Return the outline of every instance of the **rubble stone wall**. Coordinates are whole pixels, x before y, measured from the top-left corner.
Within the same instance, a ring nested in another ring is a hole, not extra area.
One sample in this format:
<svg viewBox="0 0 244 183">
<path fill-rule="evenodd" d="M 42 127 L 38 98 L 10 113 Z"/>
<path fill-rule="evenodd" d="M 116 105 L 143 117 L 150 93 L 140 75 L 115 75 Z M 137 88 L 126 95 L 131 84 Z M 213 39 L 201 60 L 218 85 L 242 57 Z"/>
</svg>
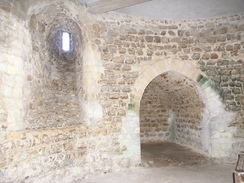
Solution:
<svg viewBox="0 0 244 183">
<path fill-rule="evenodd" d="M 6 182 L 26 180 L 39 175 L 40 180 L 48 182 L 56 173 L 60 179 L 80 175 L 117 170 L 140 163 L 140 119 L 141 121 L 141 132 L 146 131 L 144 122 L 149 116 L 151 106 L 155 105 L 163 113 L 154 113 L 166 124 L 166 115 L 163 111 L 168 111 L 168 120 L 167 133 L 165 126 L 158 134 L 193 148 L 200 148 L 210 156 L 217 156 L 222 151 L 221 157 L 235 156 L 244 147 L 243 134 L 243 46 L 244 14 L 226 17 L 195 20 L 158 20 L 128 16 L 114 13 L 108 13 L 101 15 L 92 15 L 86 12 L 85 7 L 67 0 L 60 2 L 35 1 L 13 2 L 3 0 L 0 4 L 1 21 L 0 50 L 0 117 L 1 128 L 0 139 L 0 164 L 1 178 Z M 74 61 L 70 63 L 55 55 L 55 44 L 49 43 L 53 30 L 67 28 L 66 23 L 77 40 L 77 54 Z M 170 101 L 165 100 L 161 103 L 164 94 L 155 95 L 157 104 L 153 95 L 154 91 L 150 85 L 155 78 L 160 87 L 169 97 Z M 171 77 L 171 85 L 167 85 L 167 80 L 161 78 L 167 74 Z M 175 135 L 171 133 L 173 120 Z M 189 143 L 190 137 L 194 138 L 193 143 Z M 149 140 L 144 136 L 141 141 Z M 147 109 L 145 104 L 151 102 Z"/>
<path fill-rule="evenodd" d="M 202 100 L 201 96 L 199 92 L 199 87 L 196 86 L 197 84 L 180 74 L 175 72 L 167 72 L 155 78 L 146 88 L 141 100 L 140 107 L 141 142 L 153 142 L 172 141 L 197 148 L 202 148 L 201 139 L 201 132 L 202 130 L 201 123 L 203 119 L 204 108 L 204 104 Z"/>
<path fill-rule="evenodd" d="M 171 102 L 169 96 L 164 89 L 160 87 L 158 83 L 161 80 L 157 81 L 152 80 L 155 82 L 151 82 L 146 88 L 140 103 L 140 135 L 141 143 L 152 142 L 161 142 L 165 141 L 169 139 L 170 135 L 169 129 L 170 125 L 168 121 Z"/>
<path fill-rule="evenodd" d="M 31 177 L 45 174 L 50 175 L 59 173 L 63 176 L 71 176 L 78 173 L 85 174 L 84 166 L 87 143 L 87 130 L 84 124 L 82 124 L 80 101 L 83 96 L 80 90 L 82 86 L 82 73 L 77 74 L 77 67 L 81 70 L 79 65 L 82 60 L 79 46 L 81 46 L 80 40 L 81 36 L 77 25 L 70 15 L 67 6 L 63 3 L 50 5 L 39 1 L 33 4 L 29 1 L 12 3 L 9 1 L 0 2 L 1 24 L 1 63 L 1 88 L 1 150 L 0 155 L 1 173 L 0 180 L 4 182 L 19 182 L 27 180 Z M 76 48 L 77 54 L 71 59 L 65 59 L 54 51 L 57 46 L 53 36 L 58 30 L 65 30 L 64 26 L 69 27 L 69 31 L 76 36 Z M 78 96 L 78 88 L 80 96 Z M 80 81 L 77 85 L 77 80 Z"/>
<path fill-rule="evenodd" d="M 69 126 L 81 124 L 81 110 L 79 103 L 77 77 L 77 70 L 76 66 L 80 56 L 81 36 L 81 29 L 67 10 L 64 5 L 58 5 L 60 6 L 52 5 L 43 8 L 42 12 L 37 12 L 31 16 L 29 22 L 32 44 L 32 56 L 29 63 L 25 64 L 26 74 L 28 72 L 26 84 L 28 87 L 29 93 L 27 102 L 26 127 L 29 128 L 41 128 L 56 127 Z M 72 40 L 71 44 L 72 48 L 72 54 L 65 53 L 62 49 L 62 43 L 61 41 L 62 31 L 66 31 L 70 33 Z"/>
<path fill-rule="evenodd" d="M 138 122 L 137 116 L 139 112 L 140 100 L 147 85 L 157 76 L 163 72 L 176 68 L 184 75 L 193 80 L 200 86 L 207 80 L 210 88 L 216 92 L 219 100 L 226 106 L 226 98 L 218 94 L 223 88 L 218 85 L 213 77 L 220 78 L 225 76 L 219 76 L 222 67 L 225 70 L 232 70 L 233 66 L 218 67 L 217 63 L 228 62 L 233 64 L 237 71 L 237 79 L 232 85 L 224 86 L 231 89 L 235 84 L 235 89 L 236 95 L 232 90 L 229 97 L 236 109 L 229 112 L 236 113 L 236 118 L 228 117 L 224 120 L 224 127 L 228 132 L 228 126 L 236 126 L 239 135 L 243 126 L 243 104 L 236 102 L 243 94 L 243 88 L 243 84 L 239 81 L 242 77 L 243 63 L 242 59 L 243 53 L 243 14 L 227 17 L 219 18 L 181 21 L 165 20 L 156 20 L 141 18 L 132 18 L 128 16 L 123 16 L 111 13 L 111 17 L 107 16 L 102 17 L 100 21 L 92 26 L 96 36 L 94 40 L 101 53 L 101 60 L 105 69 L 101 82 L 103 88 L 100 94 L 102 97 L 101 104 L 105 107 L 104 116 L 106 120 L 118 123 L 117 116 L 121 116 L 121 111 L 125 111 L 122 116 L 125 115 L 124 119 L 132 119 L 127 125 L 123 125 L 123 118 L 121 118 L 122 128 L 128 131 L 127 126 L 132 125 Z M 186 106 L 182 105 L 181 108 L 175 108 L 179 115 L 184 116 L 188 119 L 189 125 L 178 123 L 178 131 L 185 132 L 178 136 L 179 142 L 190 142 L 188 137 L 193 135 L 194 137 L 199 139 L 202 135 L 201 129 L 204 113 L 204 109 L 205 104 L 199 99 L 201 92 L 194 97 L 191 92 L 183 94 L 184 100 L 178 98 L 178 103 L 195 100 L 197 104 L 191 104 L 189 109 L 192 113 L 184 112 Z M 230 127 L 230 132 L 220 137 L 222 142 L 228 141 L 229 145 L 226 151 L 230 151 L 233 141 L 229 142 L 227 139 L 233 135 L 233 129 Z M 243 147 L 243 143 L 241 139 L 236 139 L 237 145 L 233 147 L 237 153 Z M 219 71 L 207 72 L 206 66 L 206 62 L 213 63 L 213 67 Z M 201 147 L 203 143 L 199 140 L 194 144 L 190 145 L 192 148 Z M 196 134 L 191 134 L 188 130 L 190 126 L 196 129 Z M 138 137 L 131 135 L 125 143 L 130 144 L 128 141 Z M 195 72 L 193 68 L 199 68 L 202 72 Z M 131 116 L 130 111 L 135 111 L 136 115 Z M 185 120 L 178 116 L 177 121 L 183 121 Z M 143 87 L 138 87 L 135 83 L 141 83 Z M 209 136 L 220 136 L 214 133 Z M 190 125 L 190 123 L 195 123 L 198 125 Z M 229 111 L 228 106 L 224 110 Z M 138 132 L 136 127 L 134 133 Z M 212 77 L 208 74 L 212 72 Z M 213 102 L 210 106 L 215 106 Z M 115 128 L 119 131 L 120 127 Z M 186 133 L 190 134 L 187 138 Z M 145 81 L 136 81 L 139 79 Z M 211 98 L 208 94 L 206 97 Z M 217 156 L 216 152 L 213 156 Z M 233 46 L 233 49 L 228 48 Z"/>
</svg>

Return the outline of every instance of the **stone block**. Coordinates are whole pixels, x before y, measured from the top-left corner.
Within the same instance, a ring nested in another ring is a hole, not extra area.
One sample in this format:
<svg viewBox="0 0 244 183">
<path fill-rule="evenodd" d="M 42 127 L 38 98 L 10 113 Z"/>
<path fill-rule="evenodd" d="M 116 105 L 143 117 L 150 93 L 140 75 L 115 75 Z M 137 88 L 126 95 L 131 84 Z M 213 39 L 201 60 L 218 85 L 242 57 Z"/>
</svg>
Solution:
<svg viewBox="0 0 244 183">
<path fill-rule="evenodd" d="M 151 36 L 146 36 L 145 39 L 147 42 L 153 42 L 153 37 Z"/>
<path fill-rule="evenodd" d="M 7 68 L 7 73 L 13 75 L 23 75 L 23 70 L 19 68 L 14 66 L 8 65 Z"/>
<path fill-rule="evenodd" d="M 145 33 L 145 31 L 143 30 L 139 30 L 138 33 L 140 35 L 144 35 Z"/>
<path fill-rule="evenodd" d="M 13 98 L 13 88 L 5 85 L 4 84 L 1 88 L 1 90 L 0 90 L 2 95 L 6 97 Z"/>
<path fill-rule="evenodd" d="M 111 54 L 102 54 L 102 59 L 105 61 L 111 61 L 113 57 Z"/>
<path fill-rule="evenodd" d="M 208 53 L 204 53 L 202 56 L 202 59 L 205 60 L 209 60 L 210 56 Z"/>
<path fill-rule="evenodd" d="M 130 71 L 131 70 L 131 66 L 129 65 L 123 65 L 122 67 L 122 71 Z"/>
<path fill-rule="evenodd" d="M 218 29 L 213 33 L 217 35 L 222 34 L 226 34 L 228 32 L 228 28 L 227 27 L 223 27 Z"/>
<path fill-rule="evenodd" d="M 134 48 L 130 48 L 127 50 L 129 54 L 134 55 L 135 53 L 135 49 Z"/>
<path fill-rule="evenodd" d="M 168 30 L 168 34 L 171 36 L 175 36 L 177 34 L 175 32 L 170 30 L 169 32 Z"/>
<path fill-rule="evenodd" d="M 218 59 L 219 56 L 215 53 L 212 53 L 210 56 L 211 59 Z"/>
<path fill-rule="evenodd" d="M 226 47 L 226 51 L 233 51 L 234 50 L 233 45 L 227 45 Z"/>
<path fill-rule="evenodd" d="M 156 43 L 160 43 L 161 42 L 161 38 L 159 36 L 155 36 L 154 39 L 155 44 Z"/>
<path fill-rule="evenodd" d="M 128 32 L 128 34 L 137 34 L 137 31 L 134 29 L 129 29 Z"/>
<path fill-rule="evenodd" d="M 244 24 L 240 25 L 238 25 L 237 28 L 238 31 L 243 31 L 244 29 Z"/>
<path fill-rule="evenodd" d="M 99 24 L 93 24 L 93 27 L 94 31 L 100 32 L 101 29 Z"/>
<path fill-rule="evenodd" d="M 161 34 L 162 35 L 166 35 L 167 32 L 166 31 L 162 31 Z"/>
<path fill-rule="evenodd" d="M 219 60 L 217 63 L 218 66 L 224 66 L 229 65 L 229 61 L 227 60 Z"/>
<path fill-rule="evenodd" d="M 112 45 L 108 47 L 109 52 L 112 53 L 116 53 L 117 51 L 117 46 L 112 46 Z"/>
<path fill-rule="evenodd" d="M 212 37 L 213 38 L 208 38 L 207 41 L 209 43 L 216 43 L 217 42 L 216 38 Z"/>
<path fill-rule="evenodd" d="M 217 39 L 218 42 L 225 42 L 226 40 L 226 36 L 218 36 Z"/>
<path fill-rule="evenodd" d="M 120 48 L 118 49 L 120 54 L 125 54 L 126 53 L 126 49 L 124 48 Z"/>
<path fill-rule="evenodd" d="M 135 62 L 136 61 L 132 58 L 128 57 L 125 58 L 125 63 L 128 64 L 134 64 Z"/>
</svg>

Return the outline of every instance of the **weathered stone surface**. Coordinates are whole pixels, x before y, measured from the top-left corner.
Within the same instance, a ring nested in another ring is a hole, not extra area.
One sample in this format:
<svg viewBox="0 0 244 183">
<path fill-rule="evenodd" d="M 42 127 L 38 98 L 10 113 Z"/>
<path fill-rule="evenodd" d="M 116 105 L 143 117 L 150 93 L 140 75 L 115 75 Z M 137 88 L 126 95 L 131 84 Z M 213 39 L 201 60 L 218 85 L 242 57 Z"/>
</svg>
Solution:
<svg viewBox="0 0 244 183">
<path fill-rule="evenodd" d="M 185 81 L 184 78 L 177 78 L 180 77 L 176 74 L 168 73 L 157 77 L 148 85 L 143 95 L 141 102 L 140 115 L 141 121 L 140 125 L 141 129 L 141 136 L 142 142 L 161 142 L 167 140 L 172 140 L 185 136 L 185 138 L 191 138 L 184 134 L 183 129 L 187 129 L 189 131 L 197 129 L 201 118 L 197 119 L 200 120 L 197 122 L 195 117 L 200 116 L 200 114 L 203 109 L 201 104 L 197 105 L 186 98 L 187 94 L 194 93 L 193 88 L 188 88 L 184 85 Z M 188 113 L 187 115 L 187 111 L 194 111 L 195 116 Z M 196 96 L 190 95 L 196 100 L 201 100 Z M 176 89 L 178 85 L 182 86 L 180 91 Z M 190 141 L 197 144 L 197 142 L 193 142 L 198 138 L 196 137 Z M 180 142 L 185 143 L 183 139 L 182 137 Z M 193 125 L 193 118 L 195 118 L 195 121 Z M 169 105 L 172 110 L 174 111 L 169 110 Z M 180 112 L 177 114 L 174 112 L 176 111 Z M 182 106 L 185 106 L 183 111 Z M 182 94 L 185 97 L 181 97 Z"/>
<path fill-rule="evenodd" d="M 208 53 L 204 53 L 202 56 L 202 59 L 205 60 L 209 60 L 210 56 Z"/>
<path fill-rule="evenodd" d="M 225 158 L 243 149 L 243 142 L 242 132 L 244 116 L 243 91 L 244 73 L 243 64 L 243 14 L 231 17 L 201 20 L 178 21 L 170 21 L 142 19 L 122 15 L 115 17 L 108 14 L 91 16 L 78 5 L 70 1 L 58 2 L 40 2 L 40 9 L 34 7 L 34 1 L 26 1 L 24 6 L 29 3 L 28 12 L 20 8 L 18 1 L 14 1 L 10 6 L 1 8 L 0 43 L 0 149 L 4 152 L 0 155 L 1 173 L 4 182 L 22 182 L 26 179 L 47 173 L 54 175 L 59 171 L 64 177 L 68 174 L 83 174 L 107 172 L 123 167 L 132 166 L 139 162 L 140 152 L 138 147 L 133 146 L 135 139 L 141 129 L 142 141 L 174 140 L 207 153 L 211 151 L 216 154 L 222 153 Z M 60 45 L 55 36 L 59 29 L 64 29 L 73 33 L 76 42 L 75 47 L 76 54 L 60 54 Z M 211 123 L 211 133 L 218 131 L 210 140 L 211 145 L 217 148 L 203 147 L 201 136 L 205 124 L 204 111 L 207 105 L 208 111 L 212 114 L 218 113 L 218 117 L 206 116 L 210 119 L 218 119 L 217 123 Z M 200 72 L 199 68 L 205 77 L 199 80 L 199 85 L 194 81 Z M 203 104 L 201 91 L 209 94 L 205 99 L 206 105 Z M 235 115 L 231 118 L 234 123 L 226 124 L 231 120 L 225 116 L 230 113 Z M 168 70 L 178 70 L 179 74 L 175 73 L 168 77 Z M 218 111 L 223 111 L 222 105 L 229 110 L 223 114 Z M 222 104 L 215 102 L 218 97 L 222 100 Z M 143 91 L 142 100 L 138 99 Z M 138 123 L 135 119 L 139 119 L 141 128 Z M 130 158 L 127 154 L 133 154 Z M 231 133 L 236 130 L 236 134 Z"/>
<path fill-rule="evenodd" d="M 134 29 L 129 29 L 128 32 L 128 34 L 137 34 L 137 31 Z"/>
<path fill-rule="evenodd" d="M 218 34 L 216 35 L 221 34 L 226 34 L 228 32 L 228 28 L 226 27 L 222 27 L 224 28 L 221 28 L 215 31 L 214 34 Z"/>
<path fill-rule="evenodd" d="M 160 43 L 161 42 L 161 38 L 159 36 L 155 36 L 154 39 L 155 44 L 156 43 Z"/>
<path fill-rule="evenodd" d="M 175 32 L 173 31 L 168 31 L 168 34 L 172 36 L 176 35 L 175 34 Z"/>
<path fill-rule="evenodd" d="M 191 58 L 194 60 L 199 60 L 200 58 L 200 54 L 198 53 L 194 53 Z"/>
<path fill-rule="evenodd" d="M 145 39 L 147 42 L 152 42 L 153 41 L 153 37 L 151 36 L 146 36 Z"/>
<path fill-rule="evenodd" d="M 218 59 L 219 56 L 215 53 L 212 53 L 210 56 L 211 59 Z"/>
</svg>

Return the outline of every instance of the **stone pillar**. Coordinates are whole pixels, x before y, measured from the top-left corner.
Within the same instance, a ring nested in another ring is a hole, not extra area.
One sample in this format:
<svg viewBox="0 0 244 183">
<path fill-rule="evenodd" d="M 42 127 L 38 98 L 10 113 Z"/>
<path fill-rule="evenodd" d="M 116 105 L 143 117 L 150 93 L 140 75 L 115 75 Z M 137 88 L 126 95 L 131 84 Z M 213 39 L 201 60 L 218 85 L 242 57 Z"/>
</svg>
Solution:
<svg viewBox="0 0 244 183">
<path fill-rule="evenodd" d="M 0 120 L 0 125 L 4 130 L 11 131 L 16 131 L 24 129 L 23 118 L 24 111 L 23 104 L 23 94 L 24 76 L 23 63 L 26 58 L 26 54 L 28 54 L 29 48 L 29 36 L 28 32 L 25 28 L 24 21 L 16 17 L 8 11 L 11 11 L 4 8 L 0 10 L 1 15 L 0 18 L 1 23 L 0 28 L 1 32 L 0 41 L 0 96 L 1 99 L 0 102 L 1 107 L 0 115 L 4 117 L 2 122 Z"/>
</svg>

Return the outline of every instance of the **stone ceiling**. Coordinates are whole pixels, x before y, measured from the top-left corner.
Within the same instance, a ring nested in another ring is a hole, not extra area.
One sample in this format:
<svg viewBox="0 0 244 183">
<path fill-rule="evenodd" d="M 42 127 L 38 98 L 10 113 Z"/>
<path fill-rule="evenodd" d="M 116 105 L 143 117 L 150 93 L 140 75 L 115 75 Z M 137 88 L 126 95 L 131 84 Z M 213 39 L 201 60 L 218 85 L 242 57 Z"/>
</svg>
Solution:
<svg viewBox="0 0 244 183">
<path fill-rule="evenodd" d="M 128 7 L 123 8 L 115 10 L 115 12 L 123 13 L 131 15 L 138 16 L 153 18 L 166 19 L 189 19 L 208 18 L 213 17 L 233 15 L 244 11 L 244 0 L 153 0 L 151 1 L 142 3 Z M 74 0 L 87 5 L 99 1 L 97 0 Z"/>
</svg>

